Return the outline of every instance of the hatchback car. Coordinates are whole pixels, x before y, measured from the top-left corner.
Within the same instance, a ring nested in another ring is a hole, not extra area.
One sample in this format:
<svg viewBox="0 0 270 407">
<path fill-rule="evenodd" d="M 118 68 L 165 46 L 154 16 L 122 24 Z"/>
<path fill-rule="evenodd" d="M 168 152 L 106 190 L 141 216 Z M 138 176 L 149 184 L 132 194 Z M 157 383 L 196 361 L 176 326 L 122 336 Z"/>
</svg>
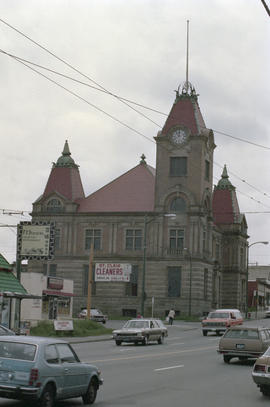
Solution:
<svg viewBox="0 0 270 407">
<path fill-rule="evenodd" d="M 270 348 L 268 348 L 264 354 L 257 359 L 253 367 L 252 374 L 253 381 L 256 383 L 263 395 L 270 396 Z"/>
<path fill-rule="evenodd" d="M 5 398 L 40 402 L 41 406 L 52 407 L 55 401 L 65 399 L 77 397 L 82 397 L 84 404 L 93 404 L 96 398 L 98 388 L 103 382 L 98 369 L 93 365 L 81 362 L 73 349 L 68 343 L 61 340 L 30 336 L 26 337 L 12 336 L 2 336 L 0 339 L 0 397 Z"/>
<path fill-rule="evenodd" d="M 146 346 L 150 341 L 156 341 L 160 344 L 164 343 L 164 339 L 168 334 L 168 330 L 164 325 L 161 320 L 155 319 L 134 319 L 129 321 L 119 330 L 113 330 L 113 337 L 117 346 L 121 346 L 122 342 L 134 343 L 136 344 L 141 343 Z"/>
<path fill-rule="evenodd" d="M 270 329 L 263 327 L 235 326 L 227 330 L 219 342 L 219 346 L 218 353 L 222 354 L 225 363 L 229 363 L 232 358 L 236 357 L 241 360 L 245 360 L 251 358 L 257 358 L 263 354 L 270 345 Z"/>
<path fill-rule="evenodd" d="M 98 322 L 102 322 L 104 325 L 108 319 L 107 315 L 104 315 L 100 310 L 96 309 L 91 309 L 90 312 L 90 319 L 95 321 Z M 78 317 L 81 318 L 86 319 L 87 317 L 87 309 L 83 309 L 79 314 Z"/>
</svg>

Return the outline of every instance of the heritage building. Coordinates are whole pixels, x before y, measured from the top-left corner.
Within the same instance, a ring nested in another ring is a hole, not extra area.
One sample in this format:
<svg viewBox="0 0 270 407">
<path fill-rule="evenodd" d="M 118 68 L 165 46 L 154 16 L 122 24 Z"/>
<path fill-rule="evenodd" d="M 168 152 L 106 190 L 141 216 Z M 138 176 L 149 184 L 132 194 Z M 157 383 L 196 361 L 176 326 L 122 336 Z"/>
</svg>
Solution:
<svg viewBox="0 0 270 407">
<path fill-rule="evenodd" d="M 56 229 L 54 258 L 51 262 L 29 261 L 29 271 L 44 273 L 53 277 L 74 279 L 74 317 L 87 303 L 88 263 L 91 242 L 94 246 L 94 263 L 111 263 L 132 264 L 130 282 L 95 282 L 95 271 L 93 266 L 92 305 L 111 315 L 135 315 L 142 312 L 146 316 L 153 314 L 163 317 L 171 307 L 181 314 L 200 315 L 214 308 L 239 308 L 244 311 L 246 300 L 246 265 L 247 227 L 245 217 L 239 211 L 235 189 L 229 180 L 225 165 L 219 184 L 213 188 L 213 153 L 216 146 L 213 131 L 206 128 L 198 103 L 198 95 L 189 82 L 178 88 L 173 106 L 163 128 L 156 136 L 156 170 L 148 165 L 143 154 L 139 164 L 89 196 L 85 197 L 78 166 L 72 159 L 67 140 L 61 157 L 53 165 L 44 193 L 33 205 L 32 221 L 55 221 Z"/>
</svg>

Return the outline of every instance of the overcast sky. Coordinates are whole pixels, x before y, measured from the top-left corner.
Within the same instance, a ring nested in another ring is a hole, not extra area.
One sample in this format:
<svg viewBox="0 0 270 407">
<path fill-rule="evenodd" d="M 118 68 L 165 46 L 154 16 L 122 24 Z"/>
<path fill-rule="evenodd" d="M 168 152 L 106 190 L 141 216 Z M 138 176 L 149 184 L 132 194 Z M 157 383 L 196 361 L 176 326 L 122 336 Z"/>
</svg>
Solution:
<svg viewBox="0 0 270 407">
<path fill-rule="evenodd" d="M 215 130 L 214 185 L 219 181 L 223 165 L 227 164 L 231 182 L 235 185 L 241 212 L 246 214 L 250 237 L 249 242 L 270 241 L 270 162 L 269 87 L 270 58 L 269 54 L 270 20 L 261 0 L 30 0 L 0 0 L 0 18 L 61 58 L 111 92 L 166 114 L 170 111 L 175 95 L 174 90 L 185 80 L 186 66 L 186 21 L 190 20 L 189 78 L 199 95 L 199 103 L 207 127 Z M 14 225 L 23 220 L 30 220 L 29 216 L 3 215 L 3 210 L 31 211 L 33 202 L 43 193 L 53 163 L 61 155 L 65 140 L 68 140 L 73 159 L 80 165 L 80 172 L 86 196 L 138 164 L 142 153 L 146 155 L 147 163 L 155 167 L 155 144 L 153 139 L 164 123 L 167 116 L 136 107 L 155 123 L 151 122 L 110 96 L 86 86 L 45 71 L 43 73 L 87 101 L 81 100 L 1 52 L 0 57 L 1 170 L 0 183 L 0 225 Z M 97 86 L 52 56 L 0 21 L 0 49 L 92 85 Z M 15 260 L 16 228 L 0 227 L 0 251 L 10 262 Z M 251 263 L 270 264 L 270 246 L 258 245 L 250 248 L 249 258 Z M 131 128 L 126 127 L 100 111 L 102 110 Z"/>
</svg>

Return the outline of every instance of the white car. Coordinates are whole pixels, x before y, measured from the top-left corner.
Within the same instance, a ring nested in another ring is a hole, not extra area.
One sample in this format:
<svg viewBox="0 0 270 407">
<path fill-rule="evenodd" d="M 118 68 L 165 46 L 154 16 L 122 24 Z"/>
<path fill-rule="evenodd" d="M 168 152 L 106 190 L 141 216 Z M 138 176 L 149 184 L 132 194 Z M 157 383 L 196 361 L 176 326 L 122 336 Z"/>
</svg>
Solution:
<svg viewBox="0 0 270 407">
<path fill-rule="evenodd" d="M 269 318 L 270 316 L 270 307 L 268 307 L 265 311 L 265 318 Z"/>
<path fill-rule="evenodd" d="M 104 325 L 108 319 L 107 315 L 104 315 L 100 310 L 96 309 L 91 309 L 90 312 L 90 319 L 95 321 L 98 322 L 102 322 Z M 79 314 L 78 317 L 81 318 L 86 319 L 87 317 L 87 309 L 83 309 Z"/>
<path fill-rule="evenodd" d="M 164 338 L 168 336 L 168 331 L 160 319 L 137 319 L 129 320 L 121 329 L 113 331 L 113 338 L 117 346 L 120 346 L 123 342 L 147 345 L 150 341 L 157 341 L 159 345 L 164 343 Z"/>
</svg>

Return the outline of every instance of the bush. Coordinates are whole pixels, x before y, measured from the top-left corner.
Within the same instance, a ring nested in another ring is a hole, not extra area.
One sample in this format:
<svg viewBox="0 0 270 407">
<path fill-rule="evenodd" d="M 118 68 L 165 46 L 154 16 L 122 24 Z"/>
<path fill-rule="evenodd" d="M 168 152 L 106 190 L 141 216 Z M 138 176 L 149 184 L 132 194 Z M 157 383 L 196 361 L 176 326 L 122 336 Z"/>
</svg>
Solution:
<svg viewBox="0 0 270 407">
<path fill-rule="evenodd" d="M 88 320 L 73 320 L 73 325 L 74 331 L 55 331 L 53 321 L 44 320 L 39 322 L 37 326 L 30 329 L 30 335 L 36 336 L 53 337 L 69 337 L 73 336 L 75 337 L 94 336 L 103 335 L 112 333 L 112 329 L 108 329 L 99 323 L 94 321 Z"/>
</svg>

